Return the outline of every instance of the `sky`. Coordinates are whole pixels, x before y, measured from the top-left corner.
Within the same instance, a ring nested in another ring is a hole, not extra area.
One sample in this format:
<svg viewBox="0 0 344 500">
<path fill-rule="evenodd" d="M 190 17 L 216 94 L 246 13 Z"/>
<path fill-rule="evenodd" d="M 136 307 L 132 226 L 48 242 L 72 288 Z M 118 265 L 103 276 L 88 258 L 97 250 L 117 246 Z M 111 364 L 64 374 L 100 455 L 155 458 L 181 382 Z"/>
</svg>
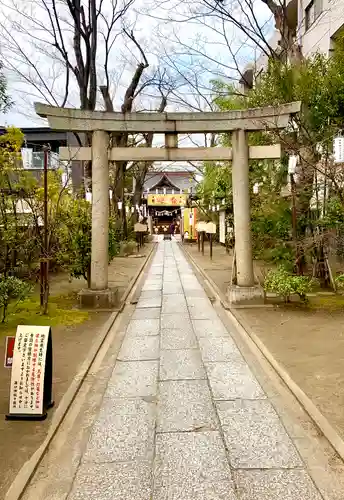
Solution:
<svg viewBox="0 0 344 500">
<path fill-rule="evenodd" d="M 150 66 L 146 73 L 147 78 L 158 70 L 168 76 L 169 83 L 174 89 L 167 110 L 207 110 L 211 104 L 211 79 L 230 79 L 238 77 L 230 51 L 236 55 L 236 62 L 242 68 L 259 55 L 256 48 L 232 25 L 210 17 L 204 18 L 198 16 L 203 7 L 201 0 L 186 1 L 172 0 L 136 0 L 130 8 L 125 19 L 117 23 L 113 32 L 114 45 L 109 58 L 110 63 L 111 93 L 114 98 L 115 108 L 119 109 L 127 85 L 140 58 L 137 48 L 120 34 L 123 24 L 134 31 L 147 56 Z M 35 101 L 59 104 L 63 97 L 65 72 L 56 52 L 48 43 L 52 40 L 48 17 L 42 6 L 42 0 L 3 0 L 0 10 L 1 55 L 8 84 L 8 91 L 15 104 L 8 113 L 0 116 L 0 124 L 22 127 L 47 125 L 45 121 L 35 115 L 33 105 Z M 136 102 L 136 110 L 155 110 L 159 102 L 155 87 L 147 87 Z M 59 13 L 62 20 L 64 40 L 68 51 L 72 54 L 72 33 L 67 14 L 61 6 Z M 105 79 L 103 67 L 104 45 L 100 34 L 97 60 L 98 66 L 98 84 L 104 83 Z M 256 14 L 265 28 L 270 14 L 260 1 L 256 0 Z M 78 94 L 76 82 L 72 80 L 67 106 L 78 107 Z M 104 0 L 104 20 L 100 20 L 100 32 L 104 29 L 110 15 L 111 0 Z M 233 12 L 237 12 L 236 0 L 230 0 Z M 98 110 L 103 106 L 99 96 Z"/>
</svg>

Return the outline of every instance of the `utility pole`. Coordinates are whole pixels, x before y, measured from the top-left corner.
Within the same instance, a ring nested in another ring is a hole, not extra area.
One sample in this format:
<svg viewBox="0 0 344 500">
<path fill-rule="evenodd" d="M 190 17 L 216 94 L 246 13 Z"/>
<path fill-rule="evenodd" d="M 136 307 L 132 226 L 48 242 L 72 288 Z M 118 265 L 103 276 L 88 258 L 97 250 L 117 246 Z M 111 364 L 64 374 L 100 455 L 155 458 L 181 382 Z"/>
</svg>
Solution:
<svg viewBox="0 0 344 500">
<path fill-rule="evenodd" d="M 49 144 L 43 146 L 44 158 L 43 183 L 44 193 L 43 207 L 44 211 L 43 216 L 43 221 L 44 225 L 43 232 L 43 242 L 40 263 L 40 302 L 42 314 L 47 314 L 49 293 L 49 282 L 48 277 L 49 269 L 48 229 L 48 170 L 49 156 L 51 148 Z"/>
</svg>

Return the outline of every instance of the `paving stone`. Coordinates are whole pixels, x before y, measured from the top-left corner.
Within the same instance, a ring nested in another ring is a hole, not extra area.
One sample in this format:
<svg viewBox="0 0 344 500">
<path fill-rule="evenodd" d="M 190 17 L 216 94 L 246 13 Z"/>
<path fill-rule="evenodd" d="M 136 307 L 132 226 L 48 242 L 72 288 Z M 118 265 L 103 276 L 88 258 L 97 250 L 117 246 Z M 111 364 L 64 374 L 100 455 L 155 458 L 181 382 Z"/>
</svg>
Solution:
<svg viewBox="0 0 344 500">
<path fill-rule="evenodd" d="M 199 284 L 188 283 L 182 282 L 182 287 L 183 285 L 184 292 L 188 293 L 189 291 L 198 290 L 198 291 L 203 290 L 202 286 Z"/>
<path fill-rule="evenodd" d="M 153 496 L 153 500 L 228 500 L 238 500 L 233 490 L 233 484 L 229 481 L 222 481 L 217 483 L 209 482 L 197 484 L 187 485 L 185 483 L 179 484 L 173 484 L 157 489 Z"/>
<path fill-rule="evenodd" d="M 126 337 L 124 340 L 118 356 L 118 361 L 134 361 L 153 360 L 159 358 L 159 336 L 141 336 L 139 337 Z"/>
<path fill-rule="evenodd" d="M 186 303 L 177 306 L 172 305 L 172 303 L 166 303 L 162 305 L 162 314 L 178 314 L 187 315 L 188 313 L 188 309 Z M 168 296 L 169 295 L 163 297 L 173 297 L 176 295 L 172 295 Z"/>
<path fill-rule="evenodd" d="M 157 382 L 159 363 L 156 359 L 156 361 L 133 361 L 125 362 L 117 361 L 111 377 L 104 397 L 113 398 L 122 398 L 146 396 L 156 396 L 157 392 Z"/>
<path fill-rule="evenodd" d="M 159 334 L 160 326 L 160 319 L 139 319 L 135 320 L 130 320 L 127 330 L 127 337 L 136 336 L 153 336 Z"/>
<path fill-rule="evenodd" d="M 132 317 L 132 320 L 153 319 L 158 319 L 160 318 L 161 310 L 160 308 L 149 308 L 145 309 L 135 309 L 135 311 Z"/>
<path fill-rule="evenodd" d="M 174 313 L 183 314 L 188 314 L 188 307 L 185 302 L 184 304 L 180 304 L 179 306 L 175 305 L 175 306 L 170 302 L 171 303 L 166 303 L 162 305 L 162 309 L 161 310 L 162 314 L 176 314 Z M 164 297 L 177 297 L 177 295 L 164 295 Z"/>
<path fill-rule="evenodd" d="M 162 290 L 150 290 L 146 291 L 142 291 L 139 299 L 147 299 L 152 298 L 161 297 L 162 293 Z"/>
<path fill-rule="evenodd" d="M 151 500 L 152 481 L 151 476 L 151 466 L 150 462 L 126 462 L 128 463 L 82 464 L 79 468 L 75 478 L 72 490 L 68 497 L 68 500 L 87 500 L 91 499 L 104 500 Z"/>
<path fill-rule="evenodd" d="M 209 320 L 193 320 L 192 322 L 195 333 L 198 338 L 209 337 L 218 337 L 229 336 L 228 331 L 218 317 L 215 321 Z"/>
<path fill-rule="evenodd" d="M 211 305 L 209 301 L 208 300 L 208 304 L 193 306 L 189 306 L 189 310 L 190 318 L 193 320 L 217 320 L 218 316 L 216 312 L 212 306 Z"/>
<path fill-rule="evenodd" d="M 200 285 L 199 281 L 197 279 L 192 271 L 189 273 L 181 273 L 179 270 L 179 273 L 180 279 L 183 285 L 187 285 L 194 286 Z"/>
<path fill-rule="evenodd" d="M 161 349 L 193 349 L 198 347 L 197 341 L 195 336 L 191 329 L 162 329 L 161 332 L 161 344 L 160 342 Z"/>
<path fill-rule="evenodd" d="M 161 285 L 162 283 L 162 277 L 151 277 L 148 275 L 146 279 L 144 284 L 147 285 Z"/>
<path fill-rule="evenodd" d="M 139 300 L 136 307 L 140 309 L 141 308 L 152 308 L 161 307 L 161 302 L 162 300 L 161 295 L 160 297 L 156 297 L 144 299 L 139 299 Z"/>
<path fill-rule="evenodd" d="M 143 291 L 147 291 L 162 290 L 162 282 L 148 283 L 146 282 L 143 287 L 142 290 Z"/>
<path fill-rule="evenodd" d="M 183 289 L 180 283 L 168 282 L 164 282 L 163 285 L 163 295 L 176 294 L 181 294 L 183 293 Z"/>
<path fill-rule="evenodd" d="M 228 361 L 235 360 L 239 362 L 245 362 L 239 350 L 236 346 L 233 340 L 229 337 L 215 337 L 211 338 L 199 338 L 199 344 L 203 361 L 205 362 L 210 361 Z"/>
<path fill-rule="evenodd" d="M 163 296 L 162 301 L 162 306 L 168 306 L 176 308 L 183 306 L 187 307 L 186 306 L 186 300 L 184 294 L 171 294 L 173 295 L 169 295 Z"/>
<path fill-rule="evenodd" d="M 153 496 L 153 500 L 238 500 L 233 490 L 233 483 L 229 481 L 222 481 L 220 482 L 206 482 L 198 484 L 193 484 L 189 485 L 184 483 L 180 484 L 173 484 L 168 486 L 164 486 L 156 490 Z"/>
<path fill-rule="evenodd" d="M 321 500 L 322 498 L 307 473 L 303 470 L 261 470 L 249 471 L 243 470 L 234 472 L 234 476 L 237 487 L 238 500 Z"/>
<path fill-rule="evenodd" d="M 194 280 L 191 276 L 187 278 L 181 278 L 182 286 L 183 284 L 184 289 L 199 289 L 203 290 L 203 288 L 200 284 L 196 278 Z"/>
<path fill-rule="evenodd" d="M 191 321 L 188 314 L 181 314 L 175 313 L 173 314 L 161 314 L 161 329 L 181 329 L 185 330 L 193 331 Z"/>
<path fill-rule="evenodd" d="M 202 379 L 206 377 L 200 354 L 198 349 L 187 349 L 183 350 L 161 350 L 160 365 L 160 380 L 166 380 L 197 379 Z"/>
<path fill-rule="evenodd" d="M 84 457 L 84 461 L 89 462 L 103 463 L 107 462 L 141 460 L 151 460 L 153 457 L 154 441 L 154 435 L 156 411 L 156 403 L 148 402 L 142 398 L 136 399 L 109 399 L 105 398 L 98 417 L 92 429 L 90 439 Z"/>
<path fill-rule="evenodd" d="M 216 400 L 249 399 L 261 399 L 266 398 L 265 394 L 258 382 L 253 375 L 246 363 L 230 361 L 232 362 L 208 362 L 204 364 L 206 368 L 214 398 Z"/>
<path fill-rule="evenodd" d="M 286 431 L 269 401 L 265 400 L 250 401 L 246 400 L 217 402 L 217 407 L 220 420 L 229 453 L 230 462 L 233 468 L 289 468 L 302 466 L 302 461 Z"/>
<path fill-rule="evenodd" d="M 223 444 L 219 433 L 215 431 L 210 432 L 158 434 L 156 438 L 156 453 L 154 475 L 155 479 L 153 500 L 236 500 L 233 484 L 230 478 L 230 473 Z"/>
<path fill-rule="evenodd" d="M 203 298 L 208 298 L 208 297 L 206 293 L 203 288 L 199 289 L 193 290 L 188 290 L 187 295 L 187 299 L 188 297 Z"/>
<path fill-rule="evenodd" d="M 209 308 L 210 307 L 213 309 L 210 301 L 207 296 L 203 296 L 199 297 L 186 294 L 186 300 L 189 307 L 198 307 L 200 308 L 205 307 Z"/>
<path fill-rule="evenodd" d="M 177 273 L 175 274 L 164 274 L 163 281 L 165 283 L 172 283 L 179 284 L 181 283 L 179 277 Z"/>
<path fill-rule="evenodd" d="M 152 278 L 156 277 L 157 276 L 162 276 L 163 274 L 163 267 L 161 266 L 153 266 L 150 270 L 148 276 Z"/>
<path fill-rule="evenodd" d="M 193 431 L 217 429 L 217 422 L 208 385 L 206 380 L 192 380 L 184 381 L 168 381 L 159 383 L 158 415 L 157 428 L 157 432 Z"/>
</svg>

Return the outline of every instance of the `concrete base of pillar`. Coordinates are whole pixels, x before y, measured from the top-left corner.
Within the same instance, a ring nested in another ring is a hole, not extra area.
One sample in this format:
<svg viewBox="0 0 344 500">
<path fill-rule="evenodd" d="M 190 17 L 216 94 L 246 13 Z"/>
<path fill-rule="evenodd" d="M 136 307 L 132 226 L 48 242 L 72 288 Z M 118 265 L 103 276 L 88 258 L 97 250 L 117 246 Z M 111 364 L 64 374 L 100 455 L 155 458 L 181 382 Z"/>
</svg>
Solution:
<svg viewBox="0 0 344 500">
<path fill-rule="evenodd" d="M 227 296 L 229 303 L 233 305 L 256 304 L 264 304 L 264 292 L 262 288 L 257 286 L 251 287 L 243 287 L 235 285 L 230 286 L 227 291 Z"/>
<path fill-rule="evenodd" d="M 84 308 L 95 309 L 112 309 L 117 306 L 119 302 L 118 293 L 118 289 L 95 290 L 87 289 L 83 289 L 78 294 L 80 306 Z"/>
</svg>

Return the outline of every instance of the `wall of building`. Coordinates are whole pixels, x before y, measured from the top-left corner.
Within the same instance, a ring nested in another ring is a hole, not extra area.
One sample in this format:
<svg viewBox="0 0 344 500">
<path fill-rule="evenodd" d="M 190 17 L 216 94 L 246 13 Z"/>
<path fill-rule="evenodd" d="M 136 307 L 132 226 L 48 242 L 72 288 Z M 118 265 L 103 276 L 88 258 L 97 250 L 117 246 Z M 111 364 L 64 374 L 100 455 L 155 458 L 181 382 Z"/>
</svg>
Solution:
<svg viewBox="0 0 344 500">
<path fill-rule="evenodd" d="M 298 0 L 298 39 L 301 46 L 303 54 L 307 56 L 318 51 L 329 55 L 332 46 L 331 40 L 344 25 L 344 0 Z M 313 23 L 306 29 L 306 8 L 313 2 L 320 2 L 318 8 L 321 13 Z"/>
</svg>

